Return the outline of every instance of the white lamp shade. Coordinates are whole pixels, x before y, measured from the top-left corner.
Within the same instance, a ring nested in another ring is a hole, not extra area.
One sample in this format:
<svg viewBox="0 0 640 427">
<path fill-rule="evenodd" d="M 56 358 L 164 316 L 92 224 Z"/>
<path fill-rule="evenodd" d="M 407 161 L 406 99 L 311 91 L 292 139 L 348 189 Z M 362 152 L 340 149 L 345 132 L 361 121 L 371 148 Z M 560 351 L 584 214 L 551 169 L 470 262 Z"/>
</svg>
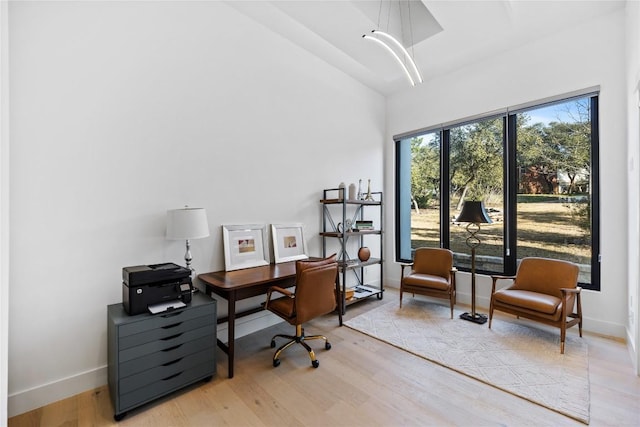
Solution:
<svg viewBox="0 0 640 427">
<path fill-rule="evenodd" d="M 186 208 L 167 210 L 167 223 L 166 238 L 174 240 L 191 239 L 195 239 L 207 237 L 210 233 L 205 208 L 194 208 L 184 207 Z"/>
</svg>

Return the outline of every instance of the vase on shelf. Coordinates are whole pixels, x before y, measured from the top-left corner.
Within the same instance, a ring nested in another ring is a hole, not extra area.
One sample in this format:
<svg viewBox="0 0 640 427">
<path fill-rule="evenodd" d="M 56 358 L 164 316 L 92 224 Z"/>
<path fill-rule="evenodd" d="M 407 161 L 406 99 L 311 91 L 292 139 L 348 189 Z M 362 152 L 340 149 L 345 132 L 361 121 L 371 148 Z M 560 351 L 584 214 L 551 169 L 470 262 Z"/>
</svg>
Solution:
<svg viewBox="0 0 640 427">
<path fill-rule="evenodd" d="M 370 251 L 368 247 L 361 247 L 358 252 L 358 257 L 360 261 L 365 262 L 370 259 Z"/>
</svg>

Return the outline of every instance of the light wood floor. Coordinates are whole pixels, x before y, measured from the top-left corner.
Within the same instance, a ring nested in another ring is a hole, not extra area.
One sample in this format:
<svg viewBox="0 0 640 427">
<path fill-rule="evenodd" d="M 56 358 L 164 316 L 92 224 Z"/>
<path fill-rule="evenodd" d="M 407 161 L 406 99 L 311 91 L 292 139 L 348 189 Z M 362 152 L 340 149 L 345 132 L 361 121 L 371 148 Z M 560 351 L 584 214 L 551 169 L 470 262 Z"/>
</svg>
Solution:
<svg viewBox="0 0 640 427">
<path fill-rule="evenodd" d="M 9 419 L 9 427 L 36 426 L 297 426 L 423 426 L 438 425 L 509 426 L 579 426 L 584 424 L 427 361 L 345 327 L 338 328 L 336 316 L 325 316 L 307 325 L 307 334 L 322 333 L 328 336 L 334 348 L 325 352 L 321 341 L 310 341 L 320 362 L 319 369 L 312 369 L 308 356 L 302 347 L 296 346 L 285 351 L 278 369 L 271 366 L 272 349 L 268 346 L 274 333 L 292 333 L 292 327 L 280 324 L 239 339 L 236 343 L 236 363 L 234 379 L 227 379 L 227 356 L 218 349 L 218 373 L 210 383 L 201 383 L 131 412 L 119 423 L 115 423 L 107 385 Z M 585 334 L 589 347 L 591 398 L 591 426 L 640 426 L 640 377 L 634 375 L 626 346 L 618 341 Z M 386 293 L 383 301 L 372 299 L 350 306 L 346 315 L 347 319 L 383 303 L 397 300 L 397 293 L 392 289 Z"/>
</svg>

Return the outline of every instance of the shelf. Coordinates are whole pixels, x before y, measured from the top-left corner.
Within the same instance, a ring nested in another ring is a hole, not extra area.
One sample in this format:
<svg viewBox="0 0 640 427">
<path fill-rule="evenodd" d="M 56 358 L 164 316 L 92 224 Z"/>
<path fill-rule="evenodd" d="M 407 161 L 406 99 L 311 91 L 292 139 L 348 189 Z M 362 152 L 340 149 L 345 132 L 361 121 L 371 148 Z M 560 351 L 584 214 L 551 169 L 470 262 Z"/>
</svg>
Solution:
<svg viewBox="0 0 640 427">
<path fill-rule="evenodd" d="M 347 199 L 343 201 L 343 199 L 321 199 L 319 203 L 328 204 L 341 204 L 343 203 L 355 205 L 381 205 L 382 202 L 374 200 L 372 201 L 353 199 Z"/>
<path fill-rule="evenodd" d="M 344 262 L 338 260 L 338 264 L 341 269 L 352 269 L 364 267 L 366 266 L 378 264 L 382 262 L 382 259 L 378 258 L 370 258 L 370 259 L 364 262 L 357 260 L 347 261 L 346 265 L 346 267 Z"/>
<path fill-rule="evenodd" d="M 339 237 L 337 238 L 348 236 L 371 235 L 378 235 L 382 233 L 382 231 L 380 230 L 363 230 L 361 231 L 353 231 L 344 233 L 336 232 L 320 232 L 320 235 L 326 237 Z"/>
<path fill-rule="evenodd" d="M 323 256 L 327 256 L 327 244 L 333 247 L 339 245 L 338 257 L 340 286 L 342 290 L 342 309 L 344 315 L 346 306 L 373 296 L 382 299 L 384 290 L 383 281 L 383 233 L 382 228 L 384 224 L 383 213 L 383 192 L 370 192 L 372 200 L 334 198 L 330 197 L 346 195 L 341 188 L 324 189 L 320 202 L 322 206 L 322 231 L 318 234 L 322 237 Z M 363 262 L 348 253 L 359 248 L 367 246 L 374 242 L 374 254 L 379 257 L 373 257 Z M 375 219 L 376 228 L 358 229 L 347 231 L 340 231 L 345 224 L 349 223 L 370 226 L 374 224 Z M 368 271 L 365 267 L 378 266 L 372 273 L 378 278 L 367 277 Z M 352 297 L 345 301 L 345 294 L 350 295 L 347 290 L 357 289 Z M 338 238 L 337 243 L 330 243 L 333 238 Z M 379 281 L 378 287 L 371 284 Z M 375 236 L 373 240 L 365 236 Z"/>
<path fill-rule="evenodd" d="M 349 305 L 363 299 L 368 298 L 375 295 L 381 295 L 385 290 L 365 285 L 360 285 L 353 288 L 355 291 L 353 297 L 345 301 L 345 305 Z"/>
</svg>

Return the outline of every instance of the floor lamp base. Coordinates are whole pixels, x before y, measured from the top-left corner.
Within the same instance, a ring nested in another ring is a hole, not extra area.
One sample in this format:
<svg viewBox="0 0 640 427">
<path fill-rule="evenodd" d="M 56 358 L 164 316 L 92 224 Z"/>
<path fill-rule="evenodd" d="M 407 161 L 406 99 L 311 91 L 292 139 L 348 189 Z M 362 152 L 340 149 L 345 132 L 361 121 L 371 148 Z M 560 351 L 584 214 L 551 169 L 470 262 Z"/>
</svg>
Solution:
<svg viewBox="0 0 640 427">
<path fill-rule="evenodd" d="M 486 315 L 476 313 L 474 314 L 467 312 L 463 313 L 459 316 L 462 319 L 470 321 L 478 324 L 482 324 L 486 323 L 488 319 Z"/>
</svg>

